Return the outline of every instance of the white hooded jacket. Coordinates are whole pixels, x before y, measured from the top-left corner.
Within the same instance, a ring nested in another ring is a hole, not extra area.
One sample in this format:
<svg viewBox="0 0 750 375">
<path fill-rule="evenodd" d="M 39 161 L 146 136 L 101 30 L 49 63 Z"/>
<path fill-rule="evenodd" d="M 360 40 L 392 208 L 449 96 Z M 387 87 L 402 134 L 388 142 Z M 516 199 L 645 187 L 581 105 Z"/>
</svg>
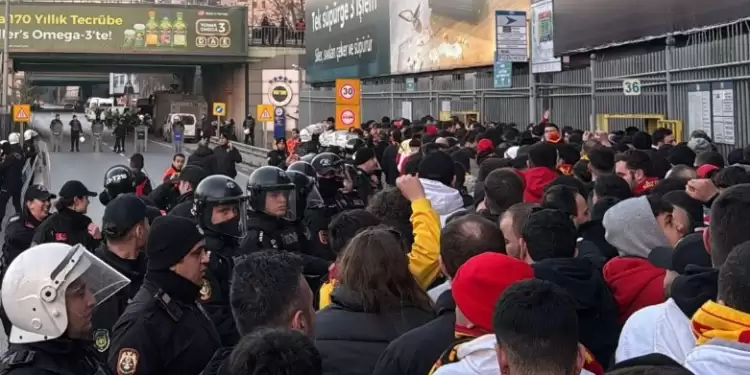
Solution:
<svg viewBox="0 0 750 375">
<path fill-rule="evenodd" d="M 502 375 L 498 362 L 495 348 L 496 342 L 496 338 L 494 334 L 487 334 L 465 343 L 458 346 L 457 351 L 458 362 L 446 364 L 438 368 L 434 375 Z M 581 370 L 580 375 L 594 375 L 586 370 Z"/>
<path fill-rule="evenodd" d="M 433 209 L 440 215 L 441 229 L 444 225 L 448 217 L 457 212 L 464 210 L 464 205 L 463 198 L 458 190 L 443 184 L 437 181 L 420 178 L 420 180 L 424 188 L 426 196 L 430 202 Z"/>
<path fill-rule="evenodd" d="M 636 357 L 654 353 L 664 354 L 679 363 L 683 362 L 688 354 L 695 346 L 696 341 L 691 329 L 690 320 L 680 309 L 674 300 L 670 298 L 666 302 L 646 307 L 634 313 L 626 322 L 623 328 L 615 355 L 615 362 L 618 363 Z"/>
<path fill-rule="evenodd" d="M 729 375 L 750 374 L 750 345 L 715 339 L 703 344 L 695 347 L 687 356 L 683 365 L 695 375 Z"/>
</svg>

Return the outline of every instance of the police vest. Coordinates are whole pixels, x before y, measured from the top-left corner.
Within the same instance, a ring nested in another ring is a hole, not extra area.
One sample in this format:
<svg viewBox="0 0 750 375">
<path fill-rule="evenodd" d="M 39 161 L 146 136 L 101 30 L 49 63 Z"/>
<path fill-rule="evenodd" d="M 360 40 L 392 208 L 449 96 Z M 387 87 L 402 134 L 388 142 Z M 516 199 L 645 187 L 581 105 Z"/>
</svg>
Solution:
<svg viewBox="0 0 750 375">
<path fill-rule="evenodd" d="M 258 235 L 257 242 L 262 243 L 268 240 L 273 249 L 295 252 L 301 252 L 299 234 L 297 225 L 291 222 L 281 230 L 277 227 L 275 223 L 269 220 L 264 220 L 260 218 L 250 218 L 247 226 L 248 230 L 258 230 Z M 305 236 L 309 239 L 309 233 L 304 233 Z"/>
<path fill-rule="evenodd" d="M 18 368 L 30 367 L 61 375 L 79 375 L 78 373 L 70 369 L 61 368 L 56 361 L 45 352 L 41 351 L 23 348 L 10 348 L 0 359 L 0 375 L 5 375 Z M 112 375 L 113 373 L 106 367 L 90 358 L 84 358 L 80 360 L 87 362 L 85 364 L 92 369 L 97 368 L 93 375 Z"/>
</svg>

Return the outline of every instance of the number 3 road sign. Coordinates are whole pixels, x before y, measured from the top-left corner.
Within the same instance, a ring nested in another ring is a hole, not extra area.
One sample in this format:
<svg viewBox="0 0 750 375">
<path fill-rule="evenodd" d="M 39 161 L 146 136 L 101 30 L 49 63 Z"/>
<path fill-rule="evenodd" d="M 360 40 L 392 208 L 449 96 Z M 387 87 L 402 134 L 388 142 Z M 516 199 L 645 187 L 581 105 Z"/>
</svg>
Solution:
<svg viewBox="0 0 750 375">
<path fill-rule="evenodd" d="M 213 115 L 216 116 L 226 116 L 226 104 L 222 102 L 213 102 Z"/>
<path fill-rule="evenodd" d="M 355 79 L 336 79 L 336 105 L 360 105 L 360 91 L 361 85 L 359 80 Z"/>
</svg>

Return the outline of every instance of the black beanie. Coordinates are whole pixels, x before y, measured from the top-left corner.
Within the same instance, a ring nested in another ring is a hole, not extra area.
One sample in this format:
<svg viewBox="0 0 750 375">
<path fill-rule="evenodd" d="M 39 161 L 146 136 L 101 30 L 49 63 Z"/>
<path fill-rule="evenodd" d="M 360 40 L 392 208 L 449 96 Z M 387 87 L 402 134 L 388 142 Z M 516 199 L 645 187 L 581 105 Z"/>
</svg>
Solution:
<svg viewBox="0 0 750 375">
<path fill-rule="evenodd" d="M 148 270 L 165 270 L 176 264 L 188 254 L 192 248 L 204 238 L 204 234 L 193 220 L 177 216 L 166 215 L 156 218 L 151 226 L 146 246 L 147 266 Z"/>
<path fill-rule="evenodd" d="M 451 186 L 455 175 L 453 164 L 453 160 L 449 155 L 442 151 L 437 151 L 425 155 L 420 162 L 418 168 L 418 177 L 439 182 L 447 186 Z"/>
</svg>

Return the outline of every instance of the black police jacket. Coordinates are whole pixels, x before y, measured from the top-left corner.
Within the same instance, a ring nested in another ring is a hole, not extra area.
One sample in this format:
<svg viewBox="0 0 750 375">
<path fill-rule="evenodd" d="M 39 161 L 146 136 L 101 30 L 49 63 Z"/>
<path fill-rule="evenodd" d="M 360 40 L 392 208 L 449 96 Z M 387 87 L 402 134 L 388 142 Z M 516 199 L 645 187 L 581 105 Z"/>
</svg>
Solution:
<svg viewBox="0 0 750 375">
<path fill-rule="evenodd" d="M 33 164 L 37 155 L 38 155 L 38 151 L 36 146 L 32 140 L 29 141 L 24 141 L 23 148 L 23 154 L 30 163 L 31 164 Z"/>
<path fill-rule="evenodd" d="M 298 254 L 303 258 L 305 275 L 323 275 L 328 272 L 329 262 L 312 254 L 310 250 L 310 233 L 301 221 L 293 222 L 273 217 L 264 213 L 248 212 L 247 233 L 240 245 L 240 254 L 235 260 L 255 252 L 270 249 L 290 251 Z"/>
<path fill-rule="evenodd" d="M 48 375 L 52 374 L 69 375 L 108 375 L 112 374 L 108 367 L 98 359 L 89 341 L 81 341 L 64 338 L 60 338 L 52 340 L 27 344 L 11 344 L 0 360 L 0 375 Z"/>
<path fill-rule="evenodd" d="M 155 273 L 147 275 L 143 285 L 118 321 L 113 329 L 108 364 L 113 371 L 119 374 L 155 375 L 186 375 L 199 374 L 220 346 L 220 341 L 216 330 L 198 301 L 198 287 L 170 271 L 161 271 L 158 278 Z"/>
<path fill-rule="evenodd" d="M 223 346 L 233 346 L 239 341 L 240 337 L 232 314 L 229 297 L 232 273 L 234 265 L 233 256 L 237 255 L 237 245 L 235 240 L 210 232 L 206 232 L 206 243 L 205 247 L 211 254 L 209 263 L 200 292 L 199 300 L 216 328 Z"/>
<path fill-rule="evenodd" d="M 87 249 L 91 251 L 97 248 L 101 241 L 93 238 L 88 232 L 88 226 L 92 221 L 89 217 L 84 214 L 66 208 L 49 216 L 37 229 L 31 244 L 41 244 L 55 242 L 65 243 L 73 246 L 80 243 Z"/>
<path fill-rule="evenodd" d="M 146 258 L 145 254 L 141 252 L 137 259 L 133 260 L 120 258 L 120 257 L 108 249 L 107 244 L 102 244 L 93 252 L 96 256 L 128 278 L 130 282 L 127 286 L 97 306 L 92 317 L 92 330 L 94 343 L 94 347 L 99 354 L 102 361 L 106 361 L 110 345 L 111 331 L 118 319 L 124 312 L 129 302 L 137 293 L 142 285 L 146 270 Z"/>
<path fill-rule="evenodd" d="M 5 229 L 5 239 L 2 248 L 2 254 L 0 257 L 0 270 L 4 271 L 11 262 L 22 252 L 30 247 L 36 230 L 38 226 L 42 223 L 28 213 L 24 212 L 21 215 L 17 214 L 10 217 Z"/>
<path fill-rule="evenodd" d="M 169 214 L 188 218 L 192 218 L 192 210 L 194 203 L 194 194 L 191 192 L 183 195 L 179 197 L 173 207 L 169 210 Z"/>
<path fill-rule="evenodd" d="M 9 154 L 4 156 L 3 159 L 0 163 L 0 173 L 2 181 L 2 190 L 11 193 L 16 193 L 21 191 L 23 184 L 23 178 L 22 174 L 25 161 L 21 153 L 16 152 L 12 152 Z"/>
<path fill-rule="evenodd" d="M 330 249 L 328 245 L 320 242 L 320 232 L 327 233 L 328 228 L 331 221 L 336 215 L 342 212 L 354 209 L 365 209 L 365 202 L 355 193 L 344 194 L 338 190 L 333 196 L 323 196 L 323 205 L 319 207 L 307 207 L 301 224 L 310 231 L 310 248 L 311 253 L 317 256 L 331 261 L 335 260 L 336 256 Z"/>
<path fill-rule="evenodd" d="M 161 210 L 168 212 L 177 204 L 182 197 L 181 197 L 177 188 L 172 182 L 164 182 L 156 187 L 152 192 L 148 194 L 148 198 L 153 202 L 155 206 Z M 189 193 L 191 197 L 193 193 Z"/>
<path fill-rule="evenodd" d="M 217 173 L 234 179 L 237 175 L 236 164 L 242 162 L 242 156 L 236 148 L 229 149 L 227 146 L 218 146 L 213 149 L 213 154 L 217 164 Z"/>
</svg>

